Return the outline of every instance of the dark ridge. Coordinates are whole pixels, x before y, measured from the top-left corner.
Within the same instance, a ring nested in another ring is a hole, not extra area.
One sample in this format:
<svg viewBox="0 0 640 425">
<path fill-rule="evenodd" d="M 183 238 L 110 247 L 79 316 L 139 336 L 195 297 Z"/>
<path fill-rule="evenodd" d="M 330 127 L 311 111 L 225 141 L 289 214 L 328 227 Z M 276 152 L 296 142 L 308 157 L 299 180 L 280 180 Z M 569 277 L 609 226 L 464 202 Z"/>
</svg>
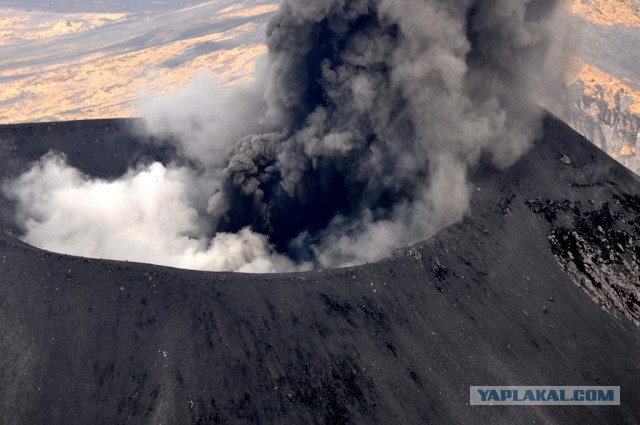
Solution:
<svg viewBox="0 0 640 425">
<path fill-rule="evenodd" d="M 284 275 L 254 275 L 194 272 L 140 264 L 78 258 L 41 251 L 0 233 L 0 423 L 51 424 L 177 423 L 186 424 L 243 423 L 388 423 L 470 424 L 591 423 L 622 424 L 640 423 L 640 362 L 640 337 L 633 295 L 638 293 L 637 257 L 628 253 L 639 248 L 640 180 L 552 116 L 545 118 L 544 135 L 516 165 L 505 171 L 480 166 L 472 176 L 476 191 L 468 217 L 423 242 L 376 263 L 353 268 Z M 47 125 L 0 127 L 0 141 L 14 136 L 16 149 L 1 150 L 0 162 L 10 177 L 49 147 L 48 139 L 69 155 L 78 149 L 77 163 L 90 171 L 94 160 L 105 157 L 99 172 L 111 176 L 135 162 L 134 152 L 148 153 L 145 140 L 129 134 L 124 121 L 57 124 L 45 132 Z M 521 407 L 469 407 L 469 385 L 620 385 L 622 406 Z M 587 255 L 602 270 L 616 272 L 617 280 L 580 269 Z M 610 245 L 622 244 L 611 260 L 603 255 Z M 587 285 L 591 275 L 601 285 Z M 563 233 L 578 235 L 564 242 Z"/>
<path fill-rule="evenodd" d="M 112 178 L 122 176 L 132 165 L 149 160 L 155 160 L 166 163 L 176 156 L 173 150 L 161 145 L 159 138 L 143 135 L 140 119 L 98 119 L 88 120 L 25 124 L 0 125 L 0 177 L 16 177 L 28 165 L 50 151 L 62 152 L 67 156 L 69 164 L 87 174 L 99 178 Z"/>
</svg>

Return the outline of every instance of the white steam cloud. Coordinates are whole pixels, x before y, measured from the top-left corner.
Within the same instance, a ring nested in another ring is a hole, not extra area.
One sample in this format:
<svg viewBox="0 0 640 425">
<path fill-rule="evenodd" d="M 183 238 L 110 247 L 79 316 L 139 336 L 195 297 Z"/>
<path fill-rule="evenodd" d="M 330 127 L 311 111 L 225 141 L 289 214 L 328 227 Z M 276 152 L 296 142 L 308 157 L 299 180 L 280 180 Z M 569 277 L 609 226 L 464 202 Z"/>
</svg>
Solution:
<svg viewBox="0 0 640 425">
<path fill-rule="evenodd" d="M 52 250 L 91 256 L 133 260 L 210 270 L 283 271 L 354 264 L 380 259 L 396 247 L 412 243 L 463 217 L 468 208 L 472 189 L 466 175 L 484 153 L 499 167 L 511 166 L 528 148 L 539 132 L 542 112 L 535 102 L 561 86 L 563 55 L 553 50 L 559 0 L 285 0 L 267 29 L 268 58 L 251 85 L 224 89 L 203 75 L 176 93 L 141 104 L 146 130 L 173 142 L 179 152 L 174 164 L 154 164 L 131 171 L 115 181 L 98 181 L 69 168 L 59 156 L 49 155 L 5 189 L 16 201 L 26 241 Z"/>
<path fill-rule="evenodd" d="M 25 231 L 24 241 L 51 251 L 98 258 L 107 258 L 165 265 L 181 268 L 207 270 L 229 270 L 259 273 L 306 269 L 307 265 L 295 265 L 286 257 L 275 252 L 265 236 L 257 234 L 245 228 L 234 234 L 218 233 L 211 238 L 205 236 L 208 227 L 189 198 L 190 185 L 197 179 L 192 170 L 182 167 L 166 167 L 158 162 L 132 171 L 114 181 L 92 179 L 69 166 L 61 155 L 51 154 L 44 157 L 4 190 L 18 202 L 20 223 Z"/>
</svg>

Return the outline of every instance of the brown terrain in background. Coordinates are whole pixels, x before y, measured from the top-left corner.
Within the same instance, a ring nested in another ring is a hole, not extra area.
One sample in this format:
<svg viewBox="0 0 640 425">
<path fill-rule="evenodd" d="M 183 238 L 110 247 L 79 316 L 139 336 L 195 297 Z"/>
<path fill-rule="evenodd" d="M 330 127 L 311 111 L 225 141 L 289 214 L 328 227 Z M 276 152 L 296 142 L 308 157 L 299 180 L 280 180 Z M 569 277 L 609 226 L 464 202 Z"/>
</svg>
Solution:
<svg viewBox="0 0 640 425">
<path fill-rule="evenodd" d="M 112 13 L 70 12 L 62 10 L 44 11 L 0 7 L 0 124 L 137 116 L 136 103 L 139 98 L 160 95 L 185 84 L 203 70 L 213 73 L 223 84 L 234 84 L 251 78 L 255 59 L 266 51 L 263 34 L 266 22 L 280 2 L 264 0 L 229 0 L 209 2 L 177 10 L 131 11 Z M 568 0 L 567 7 L 580 31 L 577 36 L 582 42 L 567 72 L 568 95 L 561 116 L 579 132 L 636 173 L 640 172 L 640 41 L 640 0 Z"/>
<path fill-rule="evenodd" d="M 579 132 L 620 162 L 637 173 L 640 173 L 640 150 L 638 146 L 640 139 L 640 0 L 572 0 L 568 9 L 579 23 L 581 44 L 567 73 L 567 82 L 569 91 L 563 118 Z"/>
<path fill-rule="evenodd" d="M 266 22 L 279 3 L 274 1 L 210 1 L 176 11 L 117 13 L 67 13 L 0 9 L 0 124 L 102 118 L 131 117 L 137 115 L 135 104 L 140 97 L 163 94 L 185 84 L 203 69 L 212 73 L 223 83 L 232 84 L 252 77 L 256 57 L 266 51 L 263 34 Z"/>
</svg>

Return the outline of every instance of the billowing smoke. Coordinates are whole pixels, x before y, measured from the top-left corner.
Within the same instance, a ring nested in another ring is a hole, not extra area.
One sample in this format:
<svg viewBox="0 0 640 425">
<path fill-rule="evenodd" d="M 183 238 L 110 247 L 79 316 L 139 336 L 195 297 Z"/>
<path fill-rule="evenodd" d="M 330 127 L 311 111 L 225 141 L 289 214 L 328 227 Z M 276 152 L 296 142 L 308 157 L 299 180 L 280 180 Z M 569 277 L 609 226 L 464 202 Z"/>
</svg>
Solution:
<svg viewBox="0 0 640 425">
<path fill-rule="evenodd" d="M 539 133 L 542 112 L 535 102 L 550 89 L 561 87 L 562 63 L 555 54 L 553 67 L 547 60 L 554 42 L 553 29 L 557 22 L 558 0 L 285 0 L 267 27 L 268 55 L 250 86 L 220 89 L 202 77 L 175 94 L 142 104 L 148 132 L 174 136 L 181 159 L 166 167 L 156 164 L 133 171 L 116 182 L 94 181 L 68 168 L 60 158 L 48 156 L 9 188 L 19 202 L 28 242 L 78 254 L 135 259 L 197 268 L 265 271 L 348 265 L 382 258 L 394 248 L 420 240 L 442 227 L 460 219 L 468 209 L 471 187 L 466 175 L 484 153 L 490 156 L 498 168 L 513 164 Z M 65 205 L 65 197 L 77 190 L 86 204 L 70 218 L 63 219 L 76 205 Z M 90 205 L 112 197 L 113 211 L 98 216 Z M 155 260 L 144 257 L 151 247 Z"/>
<path fill-rule="evenodd" d="M 193 206 L 195 202 L 190 193 L 198 177 L 188 168 L 166 167 L 158 163 L 128 173 L 115 181 L 108 181 L 91 179 L 67 165 L 63 157 L 51 154 L 44 157 L 6 190 L 18 201 L 19 212 L 25 232 L 24 241 L 53 251 L 92 257 L 134 261 L 167 265 L 183 268 L 214 270 L 233 270 L 249 272 L 268 272 L 301 269 L 307 265 L 295 266 L 289 259 L 273 250 L 265 237 L 244 228 L 232 234 L 220 233 L 206 237 L 209 227 Z"/>
</svg>

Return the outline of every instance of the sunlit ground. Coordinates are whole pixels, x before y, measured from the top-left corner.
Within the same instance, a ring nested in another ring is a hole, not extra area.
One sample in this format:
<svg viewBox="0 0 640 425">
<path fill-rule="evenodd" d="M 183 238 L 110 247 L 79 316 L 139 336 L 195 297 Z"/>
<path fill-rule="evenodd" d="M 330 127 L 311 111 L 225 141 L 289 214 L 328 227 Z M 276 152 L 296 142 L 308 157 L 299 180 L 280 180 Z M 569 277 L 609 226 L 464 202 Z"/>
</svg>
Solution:
<svg viewBox="0 0 640 425">
<path fill-rule="evenodd" d="M 142 96 L 160 95 L 188 82 L 195 74 L 204 70 L 211 72 L 224 84 L 234 84 L 251 78 L 254 70 L 254 59 L 266 51 L 263 41 L 266 21 L 277 7 L 278 1 L 245 1 L 229 8 L 221 8 L 212 2 L 174 12 L 151 14 L 61 14 L 0 9 L 0 124 L 11 123 L 136 116 L 135 102 Z M 569 84 L 581 79 L 588 93 L 599 96 L 610 105 L 614 106 L 616 93 L 622 93 L 631 113 L 640 114 L 640 84 L 633 81 L 623 81 L 580 59 L 575 59 L 567 77 Z M 623 25 L 640 28 L 640 0 L 570 0 L 567 6 L 571 13 L 598 25 Z"/>
</svg>

